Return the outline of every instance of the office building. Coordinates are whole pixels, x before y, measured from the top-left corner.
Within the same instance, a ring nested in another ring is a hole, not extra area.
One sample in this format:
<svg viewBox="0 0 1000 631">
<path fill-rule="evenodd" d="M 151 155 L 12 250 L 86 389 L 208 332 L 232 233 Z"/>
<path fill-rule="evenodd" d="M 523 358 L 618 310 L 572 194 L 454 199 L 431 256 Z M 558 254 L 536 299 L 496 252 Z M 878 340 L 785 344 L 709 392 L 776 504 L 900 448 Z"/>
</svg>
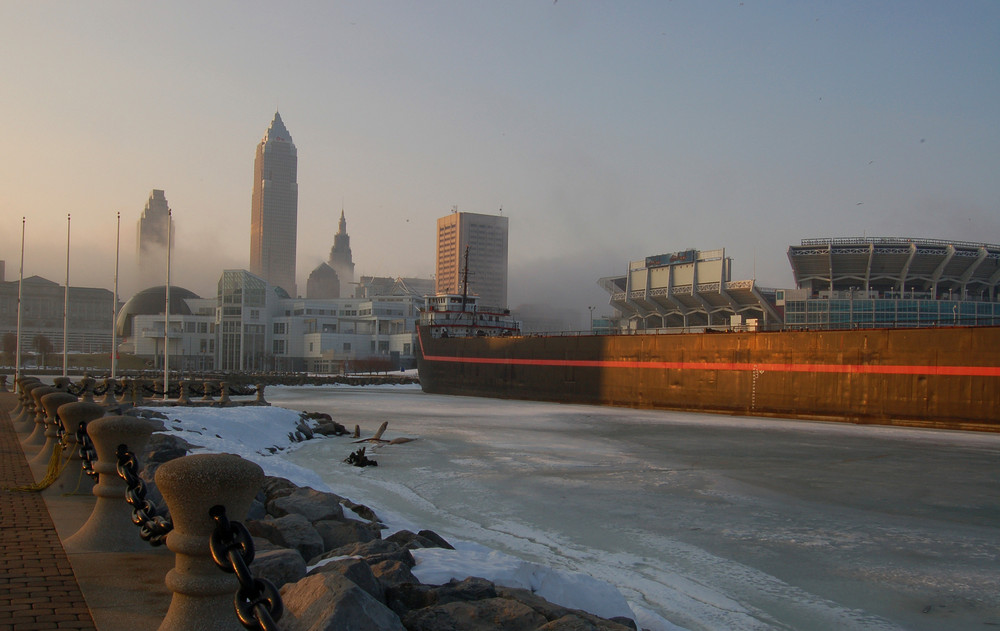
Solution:
<svg viewBox="0 0 1000 631">
<path fill-rule="evenodd" d="M 455 211 L 437 221 L 436 293 L 467 293 L 479 296 L 478 305 L 505 308 L 507 304 L 508 247 L 508 217 L 501 215 L 488 215 Z M 468 252 L 468 288 L 462 286 L 465 278 L 466 252 Z"/>
<path fill-rule="evenodd" d="M 297 226 L 297 150 L 281 118 L 277 112 L 257 148 L 254 164 L 254 179 L 252 197 L 250 271 L 275 286 L 279 287 L 291 297 L 296 297 L 296 248 Z"/>
<path fill-rule="evenodd" d="M 170 215 L 170 210 L 163 190 L 153 189 L 137 223 L 136 256 L 141 285 L 152 285 L 164 280 L 166 271 L 166 248 L 169 241 L 173 250 L 174 222 Z M 168 230 L 170 238 L 168 241 Z"/>
</svg>

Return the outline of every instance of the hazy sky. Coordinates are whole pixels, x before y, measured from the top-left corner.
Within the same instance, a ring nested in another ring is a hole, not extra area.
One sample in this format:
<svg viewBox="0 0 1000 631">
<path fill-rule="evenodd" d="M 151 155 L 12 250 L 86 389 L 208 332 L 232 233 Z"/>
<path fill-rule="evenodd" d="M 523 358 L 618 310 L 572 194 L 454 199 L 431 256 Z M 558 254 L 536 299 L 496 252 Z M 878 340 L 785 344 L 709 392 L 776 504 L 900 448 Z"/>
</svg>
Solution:
<svg viewBox="0 0 1000 631">
<path fill-rule="evenodd" d="M 298 149 L 298 283 L 304 291 L 306 275 L 329 254 L 341 209 L 346 212 L 357 275 L 432 276 L 436 219 L 452 209 L 510 216 L 510 306 L 556 297 L 585 313 L 588 304 L 610 311 L 598 277 L 624 273 L 629 260 L 689 248 L 727 248 L 738 280 L 755 276 L 765 286 L 791 286 L 786 247 L 806 237 L 905 236 L 1000 243 L 1000 1 L 857 1 L 455 1 L 445 2 L 4 2 L 0 4 L 1 104 L 6 130 L 0 161 L 0 259 L 6 259 L 6 280 L 17 280 L 22 215 L 28 217 L 24 273 L 64 281 L 66 213 L 72 213 L 71 285 L 113 287 L 116 212 L 121 211 L 121 293 L 126 298 L 139 289 L 134 271 L 136 223 L 152 188 L 164 189 L 177 226 L 171 282 L 212 297 L 222 268 L 248 268 L 253 150 L 278 108 Z"/>
</svg>

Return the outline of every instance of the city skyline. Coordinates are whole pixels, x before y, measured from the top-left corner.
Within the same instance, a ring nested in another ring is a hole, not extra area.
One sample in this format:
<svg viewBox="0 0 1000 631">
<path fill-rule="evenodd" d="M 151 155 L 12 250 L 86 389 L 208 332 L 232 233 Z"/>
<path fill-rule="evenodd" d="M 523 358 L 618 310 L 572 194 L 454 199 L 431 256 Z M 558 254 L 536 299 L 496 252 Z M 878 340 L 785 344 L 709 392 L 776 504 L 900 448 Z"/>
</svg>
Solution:
<svg viewBox="0 0 1000 631">
<path fill-rule="evenodd" d="M 73 218 L 72 286 L 112 287 L 116 212 L 130 225 L 151 189 L 167 190 L 178 231 L 171 282 L 213 296 L 221 269 L 249 268 L 246 210 L 252 196 L 247 176 L 261 125 L 277 108 L 292 122 L 300 150 L 297 283 L 324 259 L 342 207 L 351 217 L 353 257 L 360 275 L 430 277 L 434 270 L 434 220 L 452 208 L 511 216 L 510 306 L 543 300 L 606 310 L 607 298 L 595 279 L 624 272 L 627 261 L 664 252 L 725 247 L 734 260 L 734 275 L 775 287 L 794 284 L 784 251 L 802 238 L 877 235 L 1000 242 L 998 122 L 1000 5 L 978 0 L 947 7 L 936 3 L 656 3 L 621 5 L 570 0 L 558 2 L 296 5 L 277 12 L 226 4 L 199 7 L 199 20 L 189 19 L 193 3 L 130 8 L 99 2 L 84 7 L 46 2 L 0 7 L 0 40 L 20 64 L 4 76 L 9 149 L 3 156 L 0 249 L 8 280 L 17 276 L 21 216 L 27 217 L 25 273 L 63 281 L 64 247 L 53 245 L 69 211 Z M 122 268 L 122 296 L 142 289 L 134 270 Z M 134 230 L 122 230 L 121 253 L 134 252 Z"/>
</svg>

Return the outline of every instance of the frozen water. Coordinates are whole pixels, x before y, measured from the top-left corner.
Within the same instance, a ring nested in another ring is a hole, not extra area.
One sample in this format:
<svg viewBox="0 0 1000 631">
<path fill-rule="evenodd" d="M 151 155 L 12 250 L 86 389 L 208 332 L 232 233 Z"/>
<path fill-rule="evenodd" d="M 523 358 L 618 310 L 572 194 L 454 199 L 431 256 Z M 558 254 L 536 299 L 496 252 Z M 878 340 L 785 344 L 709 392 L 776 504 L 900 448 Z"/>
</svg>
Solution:
<svg viewBox="0 0 1000 631">
<path fill-rule="evenodd" d="M 411 437 L 417 441 L 368 450 L 380 466 L 358 470 L 341 462 L 357 445 L 344 438 L 310 443 L 285 457 L 318 473 L 334 491 L 368 504 L 401 527 L 433 529 L 449 539 L 474 542 L 513 557 L 556 570 L 585 573 L 616 585 L 648 628 L 727 629 L 957 629 L 1000 623 L 1000 475 L 1000 436 L 995 435 L 621 409 L 429 395 L 414 388 L 286 387 L 267 390 L 271 403 L 295 409 L 326 412 L 350 428 L 359 423 L 367 436 L 384 420 L 390 421 L 384 438 Z"/>
<path fill-rule="evenodd" d="M 341 462 L 360 445 L 345 437 L 289 445 L 287 435 L 299 417 L 277 407 L 219 410 L 164 408 L 170 429 L 212 451 L 232 451 L 259 462 L 268 473 L 338 493 L 371 506 L 394 529 L 433 529 L 457 545 L 459 552 L 418 551 L 417 575 L 434 582 L 476 574 L 503 584 L 530 587 L 557 603 L 618 616 L 620 598 L 578 572 L 614 585 L 627 600 L 641 626 L 656 631 L 682 629 L 961 629 L 1000 624 L 1000 475 L 1000 435 L 648 411 L 429 395 L 414 387 L 269 387 L 267 398 L 278 407 L 326 412 L 351 429 L 357 423 L 369 437 L 383 420 L 390 423 L 384 438 L 409 437 L 416 441 L 368 449 L 380 466 L 360 469 Z M 284 448 L 274 457 L 269 446 Z"/>
</svg>

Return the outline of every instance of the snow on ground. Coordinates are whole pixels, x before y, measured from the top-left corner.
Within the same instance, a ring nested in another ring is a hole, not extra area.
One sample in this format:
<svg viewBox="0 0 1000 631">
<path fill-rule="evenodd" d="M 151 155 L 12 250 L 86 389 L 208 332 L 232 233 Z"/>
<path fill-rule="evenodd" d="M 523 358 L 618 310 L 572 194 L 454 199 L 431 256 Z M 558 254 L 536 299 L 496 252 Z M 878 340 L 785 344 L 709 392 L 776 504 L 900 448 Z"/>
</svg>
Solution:
<svg viewBox="0 0 1000 631">
<path fill-rule="evenodd" d="M 620 592 L 612 585 L 583 574 L 557 570 L 521 560 L 474 543 L 453 541 L 456 550 L 424 549 L 411 551 L 417 563 L 413 573 L 425 584 L 441 584 L 453 579 L 461 580 L 470 576 L 485 578 L 503 586 L 527 589 L 558 605 L 583 610 L 604 617 L 624 616 L 634 618 L 642 628 L 658 631 L 683 630 L 649 611 L 633 612 Z M 166 416 L 164 433 L 174 434 L 196 447 L 193 453 L 229 453 L 238 455 L 259 465 L 267 475 L 286 478 L 298 485 L 329 492 L 330 488 L 315 471 L 288 462 L 280 456 L 305 444 L 292 438 L 302 417 L 300 412 L 279 407 L 246 406 L 225 408 L 207 407 L 146 407 L 142 408 Z M 379 513 L 379 517 L 395 532 L 404 528 L 415 531 L 423 528 L 405 516 Z M 365 504 L 365 498 L 353 497 L 353 501 Z M 325 438 L 317 434 L 313 440 Z"/>
</svg>

